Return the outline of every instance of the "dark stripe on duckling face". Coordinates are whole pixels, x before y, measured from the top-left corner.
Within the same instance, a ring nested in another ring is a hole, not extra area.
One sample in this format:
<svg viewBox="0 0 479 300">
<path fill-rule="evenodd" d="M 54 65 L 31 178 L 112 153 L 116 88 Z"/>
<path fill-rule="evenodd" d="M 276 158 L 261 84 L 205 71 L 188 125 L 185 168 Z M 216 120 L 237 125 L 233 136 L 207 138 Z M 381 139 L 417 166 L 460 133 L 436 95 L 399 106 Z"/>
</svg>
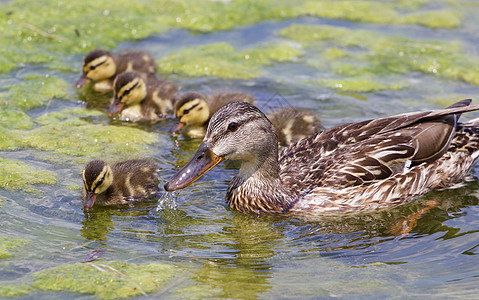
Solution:
<svg viewBox="0 0 479 300">
<path fill-rule="evenodd" d="M 111 184 L 112 180 L 112 172 L 110 167 L 104 162 L 100 160 L 95 160 L 87 164 L 83 172 L 83 179 L 85 188 L 88 192 L 92 192 L 97 194 L 102 192 L 106 190 Z"/>
</svg>

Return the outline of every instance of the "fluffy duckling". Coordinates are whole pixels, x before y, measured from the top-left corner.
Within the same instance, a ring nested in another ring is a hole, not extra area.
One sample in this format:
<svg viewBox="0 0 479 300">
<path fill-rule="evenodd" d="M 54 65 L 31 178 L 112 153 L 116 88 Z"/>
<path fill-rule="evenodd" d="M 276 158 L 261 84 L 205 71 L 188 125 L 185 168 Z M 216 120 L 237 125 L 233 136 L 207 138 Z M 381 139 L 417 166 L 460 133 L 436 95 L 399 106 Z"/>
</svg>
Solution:
<svg viewBox="0 0 479 300">
<path fill-rule="evenodd" d="M 114 96 L 110 105 L 109 112 L 110 116 L 114 116 L 120 113 L 120 119 L 124 121 L 130 121 L 135 122 L 142 121 L 157 122 L 173 112 L 173 104 L 179 89 L 175 84 L 165 80 L 159 80 L 155 75 L 151 75 L 144 79 L 139 73 L 128 71 L 120 74 L 115 78 L 114 85 Z"/>
<path fill-rule="evenodd" d="M 157 174 L 159 167 L 154 163 L 148 160 L 129 160 L 115 163 L 110 165 L 101 160 L 95 160 L 88 163 L 83 171 L 83 179 L 84 185 L 82 193 L 85 209 L 90 209 L 94 204 L 104 206 L 128 204 L 128 203 L 145 199 L 159 191 Z"/>
<path fill-rule="evenodd" d="M 206 96 L 197 92 L 187 92 L 175 102 L 174 113 L 177 118 L 177 120 L 170 130 L 170 133 L 175 133 L 182 129 L 182 133 L 191 137 L 201 137 L 205 136 L 208 123 L 213 114 L 222 107 L 229 103 L 236 102 L 246 102 L 254 104 L 255 100 L 253 97 L 244 93 L 220 93 L 208 96 Z"/>
<path fill-rule="evenodd" d="M 90 80 L 94 82 L 92 87 L 95 91 L 103 93 L 111 92 L 113 88 L 112 84 L 116 75 L 126 71 L 133 70 L 145 75 L 154 74 L 156 69 L 156 65 L 154 59 L 146 52 L 135 50 L 122 52 L 117 54 L 113 54 L 104 50 L 97 49 L 88 53 L 84 58 L 82 62 L 82 75 L 75 84 L 76 89 L 85 85 Z"/>
<path fill-rule="evenodd" d="M 324 129 L 320 120 L 314 113 L 309 110 L 298 108 L 290 107 L 288 108 L 283 108 L 277 109 L 267 114 L 266 115 L 273 125 L 276 131 L 278 138 L 278 143 L 280 147 L 284 147 L 298 141 L 303 138 L 319 132 Z"/>
</svg>

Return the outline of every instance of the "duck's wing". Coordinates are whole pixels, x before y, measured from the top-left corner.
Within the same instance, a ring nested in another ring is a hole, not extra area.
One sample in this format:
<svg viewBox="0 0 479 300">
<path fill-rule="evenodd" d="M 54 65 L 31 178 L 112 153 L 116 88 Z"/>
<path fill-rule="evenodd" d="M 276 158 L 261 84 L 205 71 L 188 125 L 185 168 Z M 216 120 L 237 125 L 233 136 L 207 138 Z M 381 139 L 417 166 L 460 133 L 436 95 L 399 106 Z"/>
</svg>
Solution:
<svg viewBox="0 0 479 300">
<path fill-rule="evenodd" d="M 445 109 L 440 110 L 410 113 L 395 116 L 348 124 L 331 128 L 317 135 L 304 139 L 282 151 L 280 158 L 281 178 L 299 190 L 318 187 L 324 185 L 346 187 L 385 179 L 415 165 L 434 161 L 443 155 L 447 150 L 456 130 L 457 121 L 461 113 L 474 110 L 479 110 L 479 105 L 469 106 L 471 100 L 463 100 Z"/>
</svg>

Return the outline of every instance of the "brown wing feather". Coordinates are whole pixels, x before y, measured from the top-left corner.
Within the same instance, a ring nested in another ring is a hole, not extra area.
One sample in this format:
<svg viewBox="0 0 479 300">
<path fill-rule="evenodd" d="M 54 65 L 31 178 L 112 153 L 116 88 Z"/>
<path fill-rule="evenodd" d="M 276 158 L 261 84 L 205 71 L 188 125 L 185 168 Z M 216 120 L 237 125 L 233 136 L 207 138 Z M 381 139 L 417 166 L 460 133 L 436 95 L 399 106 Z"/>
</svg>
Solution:
<svg viewBox="0 0 479 300">
<path fill-rule="evenodd" d="M 470 100 L 464 100 L 448 108 L 441 110 L 411 113 L 339 126 L 326 130 L 322 133 L 304 139 L 283 150 L 280 155 L 280 178 L 295 189 L 301 190 L 301 186 L 351 186 L 386 178 L 403 171 L 411 166 L 425 162 L 429 163 L 441 157 L 447 150 L 454 134 L 458 116 L 463 112 L 479 109 L 479 105 L 469 106 Z"/>
</svg>

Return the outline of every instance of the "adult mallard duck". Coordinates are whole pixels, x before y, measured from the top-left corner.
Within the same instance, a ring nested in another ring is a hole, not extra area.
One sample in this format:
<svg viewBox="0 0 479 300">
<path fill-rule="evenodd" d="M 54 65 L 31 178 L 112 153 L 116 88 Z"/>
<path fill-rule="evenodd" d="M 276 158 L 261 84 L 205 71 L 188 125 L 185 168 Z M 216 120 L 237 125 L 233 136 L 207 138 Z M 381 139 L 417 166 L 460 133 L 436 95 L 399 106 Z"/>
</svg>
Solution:
<svg viewBox="0 0 479 300">
<path fill-rule="evenodd" d="M 479 154 L 479 119 L 463 124 L 457 122 L 462 113 L 479 109 L 479 105 L 468 106 L 472 100 L 463 100 L 445 109 L 432 111 L 416 112 L 337 126 L 303 139 L 285 149 L 278 155 L 277 137 L 272 124 L 259 109 L 249 103 L 232 103 L 220 109 L 211 119 L 205 138 L 191 161 L 165 183 L 165 190 L 172 191 L 186 187 L 224 159 L 241 160 L 241 168 L 228 187 L 226 199 L 230 207 L 241 211 L 280 213 L 316 214 L 368 211 L 397 205 L 414 199 L 433 189 L 449 187 L 464 178 L 473 166 Z"/>
<path fill-rule="evenodd" d="M 160 170 L 156 164 L 148 160 L 130 160 L 118 162 L 110 165 L 101 160 L 95 160 L 88 163 L 83 170 L 83 178 L 84 186 L 82 192 L 84 203 L 84 208 L 89 209 L 95 205 L 106 206 L 127 204 L 131 202 L 143 200 L 154 194 L 158 193 L 159 189 L 157 184 L 158 180 L 157 173 Z"/>
<path fill-rule="evenodd" d="M 279 147 L 284 147 L 296 142 L 303 138 L 319 132 L 323 129 L 322 123 L 313 111 L 310 110 L 292 107 L 282 108 L 274 110 L 266 114 L 267 117 L 273 125 L 277 134 Z"/>
<path fill-rule="evenodd" d="M 111 92 L 113 88 L 112 84 L 115 76 L 123 72 L 133 70 L 142 74 L 142 75 L 155 74 L 156 66 L 154 59 L 146 52 L 136 50 L 126 51 L 117 54 L 113 54 L 104 50 L 97 49 L 88 53 L 84 58 L 82 62 L 82 75 L 75 84 L 76 89 L 85 85 L 90 80 L 94 82 L 92 87 L 95 91 L 103 93 Z"/>
<path fill-rule="evenodd" d="M 120 74 L 115 78 L 114 85 L 114 95 L 109 110 L 110 117 L 119 114 L 121 120 L 136 122 L 143 121 L 156 122 L 164 118 L 173 112 L 173 104 L 178 92 L 178 87 L 172 83 L 166 80 L 160 80 L 154 75 L 149 75 L 145 80 L 138 72 L 128 71 Z"/>
<path fill-rule="evenodd" d="M 190 137 L 205 137 L 207 127 L 210 119 L 216 111 L 228 103 L 237 102 L 243 102 L 254 103 L 255 99 L 251 96 L 244 93 L 219 93 L 207 96 L 196 92 L 188 92 L 181 96 L 175 103 L 174 112 L 177 120 L 170 129 L 170 133 L 174 133 L 182 130 L 182 133 Z"/>
</svg>

